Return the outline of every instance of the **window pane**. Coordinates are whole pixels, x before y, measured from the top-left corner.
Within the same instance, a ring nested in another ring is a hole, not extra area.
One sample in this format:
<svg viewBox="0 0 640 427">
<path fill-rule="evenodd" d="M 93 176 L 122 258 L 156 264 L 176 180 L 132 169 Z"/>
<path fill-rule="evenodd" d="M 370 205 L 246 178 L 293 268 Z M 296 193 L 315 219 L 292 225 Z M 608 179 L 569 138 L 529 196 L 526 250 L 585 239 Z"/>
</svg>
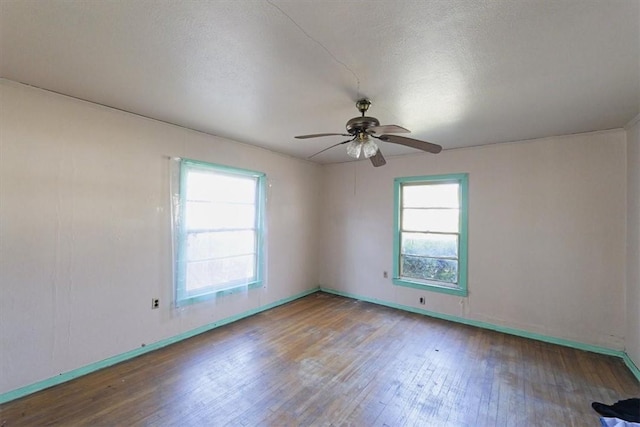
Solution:
<svg viewBox="0 0 640 427">
<path fill-rule="evenodd" d="M 426 258 L 407 255 L 401 255 L 401 276 L 410 278 L 428 280 L 432 280 L 449 283 L 456 284 L 458 279 L 458 262 L 453 260 L 447 260 L 435 258 Z"/>
<path fill-rule="evenodd" d="M 185 216 L 186 226 L 188 230 L 201 229 L 211 230 L 216 229 L 224 229 L 253 228 L 255 223 L 255 218 L 256 210 L 254 205 L 232 204 L 227 204 L 200 202 L 187 202 L 187 206 Z"/>
<path fill-rule="evenodd" d="M 176 257 L 176 293 L 178 304 L 191 300 L 198 301 L 209 295 L 247 285 L 258 286 L 262 276 L 261 271 L 263 263 L 261 259 L 264 221 L 264 203 L 263 192 L 266 179 L 262 173 L 183 159 L 180 163 L 180 193 L 173 200 L 180 203 L 173 215 L 177 248 Z"/>
<path fill-rule="evenodd" d="M 459 232 L 459 209 L 403 209 L 402 214 L 402 230 L 406 231 Z"/>
<path fill-rule="evenodd" d="M 241 256 L 200 262 L 192 262 L 187 264 L 186 279 L 186 291 L 192 291 L 213 286 L 219 286 L 227 284 L 234 284 L 247 283 L 253 281 L 255 277 L 254 255 Z"/>
<path fill-rule="evenodd" d="M 428 234 L 416 233 L 401 233 L 401 253 L 407 255 L 417 255 L 433 257 L 443 257 L 458 258 L 458 235 L 452 235 Z"/>
<path fill-rule="evenodd" d="M 255 232 L 252 230 L 243 230 L 239 231 L 212 232 L 204 233 L 190 233 L 187 237 L 187 261 L 193 261 L 232 256 L 251 254 L 255 252 Z"/>
<path fill-rule="evenodd" d="M 188 201 L 209 201 L 233 203 L 242 203 L 253 204 L 255 201 L 257 180 L 252 177 L 241 177 L 231 176 L 215 172 L 211 172 L 192 170 L 187 175 L 187 192 L 186 197 Z"/>
<path fill-rule="evenodd" d="M 442 207 L 459 208 L 459 183 L 442 183 L 440 184 L 425 184 L 415 185 L 405 184 L 402 188 L 402 207 Z"/>
</svg>

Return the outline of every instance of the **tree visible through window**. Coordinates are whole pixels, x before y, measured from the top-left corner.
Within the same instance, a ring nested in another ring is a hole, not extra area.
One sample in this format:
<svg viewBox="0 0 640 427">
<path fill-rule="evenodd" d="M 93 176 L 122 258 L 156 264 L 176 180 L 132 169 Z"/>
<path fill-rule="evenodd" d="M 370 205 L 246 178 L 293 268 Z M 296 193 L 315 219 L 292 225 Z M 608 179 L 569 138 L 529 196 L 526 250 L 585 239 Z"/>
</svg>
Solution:
<svg viewBox="0 0 640 427">
<path fill-rule="evenodd" d="M 180 189 L 177 222 L 177 246 L 176 291 L 178 303 L 200 299 L 241 287 L 259 285 L 261 280 L 264 190 L 264 174 L 260 173 L 188 160 L 182 160 L 180 166 Z"/>
<path fill-rule="evenodd" d="M 442 292 L 466 295 L 467 215 L 467 174 L 462 174 L 400 178 L 395 179 L 395 224 L 396 236 L 394 244 L 394 283 L 411 287 L 428 288 Z"/>
</svg>

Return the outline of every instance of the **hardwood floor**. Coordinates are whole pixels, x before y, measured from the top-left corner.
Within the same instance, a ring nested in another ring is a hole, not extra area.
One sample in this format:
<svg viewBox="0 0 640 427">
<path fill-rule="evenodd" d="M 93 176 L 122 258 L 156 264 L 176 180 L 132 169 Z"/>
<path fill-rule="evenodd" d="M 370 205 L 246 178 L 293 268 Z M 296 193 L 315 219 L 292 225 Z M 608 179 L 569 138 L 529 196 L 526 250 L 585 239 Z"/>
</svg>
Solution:
<svg viewBox="0 0 640 427">
<path fill-rule="evenodd" d="M 323 293 L 317 293 L 120 364 L 0 406 L 0 426 L 62 425 L 66 426 L 141 425 L 166 426 L 341 425 L 370 426 L 597 426 L 598 415 L 589 407 L 592 401 L 610 402 L 640 395 L 640 385 L 619 359 L 466 326 Z"/>
</svg>

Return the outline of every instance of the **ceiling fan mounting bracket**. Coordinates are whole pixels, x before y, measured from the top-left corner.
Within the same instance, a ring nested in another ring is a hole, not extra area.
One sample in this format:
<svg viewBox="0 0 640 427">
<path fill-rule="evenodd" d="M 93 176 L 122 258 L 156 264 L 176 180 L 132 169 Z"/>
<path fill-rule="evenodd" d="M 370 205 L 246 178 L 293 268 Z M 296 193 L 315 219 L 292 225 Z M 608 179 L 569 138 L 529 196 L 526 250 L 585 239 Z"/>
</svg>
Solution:
<svg viewBox="0 0 640 427">
<path fill-rule="evenodd" d="M 369 108 L 371 104 L 371 101 L 365 98 L 361 98 L 363 99 L 359 99 L 356 103 L 356 107 L 361 113 L 363 117 Z"/>
</svg>

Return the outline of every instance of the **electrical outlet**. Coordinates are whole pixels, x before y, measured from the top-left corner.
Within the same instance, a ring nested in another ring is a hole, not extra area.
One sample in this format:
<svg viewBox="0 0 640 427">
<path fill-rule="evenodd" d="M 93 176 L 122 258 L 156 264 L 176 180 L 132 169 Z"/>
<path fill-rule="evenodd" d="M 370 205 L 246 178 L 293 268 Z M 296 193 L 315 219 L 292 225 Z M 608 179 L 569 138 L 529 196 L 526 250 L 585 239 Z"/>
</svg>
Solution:
<svg viewBox="0 0 640 427">
<path fill-rule="evenodd" d="M 426 302 L 424 297 L 420 297 L 419 299 L 419 303 L 423 305 L 425 305 Z"/>
<path fill-rule="evenodd" d="M 158 309 L 159 307 L 159 299 L 155 298 L 153 298 L 151 308 L 154 309 Z"/>
</svg>

